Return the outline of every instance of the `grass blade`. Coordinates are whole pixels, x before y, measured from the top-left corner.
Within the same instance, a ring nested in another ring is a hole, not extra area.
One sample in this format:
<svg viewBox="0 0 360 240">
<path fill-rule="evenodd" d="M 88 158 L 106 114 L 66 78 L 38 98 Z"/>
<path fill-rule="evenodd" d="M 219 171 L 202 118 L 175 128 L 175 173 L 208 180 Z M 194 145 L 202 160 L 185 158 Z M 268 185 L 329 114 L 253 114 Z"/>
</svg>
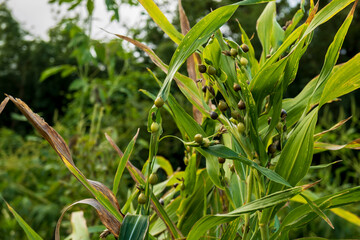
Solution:
<svg viewBox="0 0 360 240">
<path fill-rule="evenodd" d="M 16 211 L 3 199 L 3 200 L 7 206 L 9 210 L 13 215 L 18 223 L 25 232 L 25 233 L 29 240 L 42 240 L 42 238 L 30 227 Z"/>
<path fill-rule="evenodd" d="M 135 135 L 128 145 L 123 156 L 121 158 L 119 162 L 117 170 L 115 176 L 113 184 L 113 194 L 116 196 L 120 182 L 120 180 L 126 165 L 126 163 L 129 159 L 132 153 L 137 137 L 139 133 L 140 129 L 139 128 L 137 132 Z"/>
<path fill-rule="evenodd" d="M 159 27 L 177 44 L 178 44 L 182 41 L 183 37 L 183 35 L 179 32 L 176 29 L 169 21 L 156 4 L 151 0 L 138 0 L 139 3 L 143 6 L 150 16 Z"/>
<path fill-rule="evenodd" d="M 304 195 L 300 194 L 306 201 L 309 205 L 312 210 L 313 211 L 320 217 L 333 229 L 334 229 L 334 227 L 330 220 L 320 208 L 312 201 Z"/>
</svg>

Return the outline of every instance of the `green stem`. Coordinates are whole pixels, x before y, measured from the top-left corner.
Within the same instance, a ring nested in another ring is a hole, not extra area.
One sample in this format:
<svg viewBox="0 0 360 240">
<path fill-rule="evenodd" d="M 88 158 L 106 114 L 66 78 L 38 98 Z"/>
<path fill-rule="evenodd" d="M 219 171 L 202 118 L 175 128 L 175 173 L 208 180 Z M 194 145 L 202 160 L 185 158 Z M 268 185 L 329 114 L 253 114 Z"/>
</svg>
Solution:
<svg viewBox="0 0 360 240">
<path fill-rule="evenodd" d="M 268 226 L 267 224 L 262 223 L 260 224 L 259 225 L 261 235 L 261 239 L 263 240 L 267 240 L 269 239 L 269 235 Z"/>
<path fill-rule="evenodd" d="M 248 176 L 247 187 L 246 204 L 248 204 L 251 200 L 252 187 L 253 183 L 252 176 L 253 170 L 250 169 L 250 172 Z M 246 240 L 249 229 L 250 215 L 248 212 L 245 216 L 244 232 L 243 239 Z"/>
</svg>

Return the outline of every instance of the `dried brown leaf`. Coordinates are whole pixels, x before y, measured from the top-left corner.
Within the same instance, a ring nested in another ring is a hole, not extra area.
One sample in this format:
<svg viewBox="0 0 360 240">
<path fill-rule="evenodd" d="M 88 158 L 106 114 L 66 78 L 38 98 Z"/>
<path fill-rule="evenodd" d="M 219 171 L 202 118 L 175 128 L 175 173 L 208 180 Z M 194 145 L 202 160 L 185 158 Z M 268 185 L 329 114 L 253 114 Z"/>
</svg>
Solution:
<svg viewBox="0 0 360 240">
<path fill-rule="evenodd" d="M 77 204 L 86 204 L 91 206 L 95 208 L 101 221 L 108 230 L 116 237 L 118 238 L 121 225 L 121 223 L 109 212 L 96 200 L 94 199 L 85 199 L 76 202 L 66 207 L 62 210 L 62 213 L 56 225 L 55 234 L 55 240 L 60 240 L 60 228 L 61 222 L 66 211 L 67 211 L 73 206 Z"/>
<path fill-rule="evenodd" d="M 7 97 L 1 102 L 0 107 L 0 115 L 1 113 L 5 107 L 9 100 L 9 97 Z"/>
</svg>

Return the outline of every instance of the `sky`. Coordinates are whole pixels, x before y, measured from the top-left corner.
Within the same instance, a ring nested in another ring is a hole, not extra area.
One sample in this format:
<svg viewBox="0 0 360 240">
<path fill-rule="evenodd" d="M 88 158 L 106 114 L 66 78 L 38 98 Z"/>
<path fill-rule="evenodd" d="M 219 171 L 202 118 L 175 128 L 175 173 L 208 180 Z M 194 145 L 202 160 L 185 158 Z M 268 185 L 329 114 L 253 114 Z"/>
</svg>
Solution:
<svg viewBox="0 0 360 240">
<path fill-rule="evenodd" d="M 36 36 L 46 40 L 48 39 L 47 31 L 57 23 L 60 17 L 55 13 L 60 12 L 60 16 L 66 14 L 66 7 L 55 4 L 48 4 L 48 0 L 8 0 L 7 4 L 16 20 L 21 23 L 24 29 Z M 110 32 L 122 34 L 126 34 L 125 27 L 122 26 L 125 25 L 132 27 L 138 26 L 142 19 L 141 14 L 144 11 L 142 7 L 132 7 L 126 4 L 122 5 L 120 9 L 120 22 L 116 22 L 108 23 L 112 13 L 107 12 L 104 0 L 95 0 L 95 4 L 92 38 L 99 39 L 109 38 L 109 35 L 99 28 L 103 28 Z M 81 15 L 85 16 L 86 12 L 85 7 L 82 7 L 80 13 Z M 295 5 L 301 0 L 289 0 L 291 4 Z M 172 8 L 176 7 L 174 4 Z M 4 0 L 0 0 L 1 3 Z"/>
<path fill-rule="evenodd" d="M 48 39 L 47 31 L 52 27 L 54 27 L 62 15 L 66 14 L 66 5 L 59 6 L 56 4 L 48 4 L 48 0 L 8 0 L 7 3 L 8 7 L 12 10 L 12 14 L 17 21 L 21 23 L 22 27 L 34 35 L 43 39 Z M 141 12 L 144 10 L 140 7 L 132 7 L 126 4 L 120 7 L 120 22 L 115 22 L 109 23 L 110 21 L 111 13 L 107 12 L 104 0 L 95 0 L 95 4 L 92 37 L 98 39 L 105 38 L 109 35 L 99 28 L 103 28 L 111 32 L 118 33 L 124 33 L 125 29 L 122 25 L 133 26 L 137 25 L 137 20 L 141 19 Z M 78 9 L 81 16 L 86 16 L 86 7 L 81 7 Z"/>
</svg>

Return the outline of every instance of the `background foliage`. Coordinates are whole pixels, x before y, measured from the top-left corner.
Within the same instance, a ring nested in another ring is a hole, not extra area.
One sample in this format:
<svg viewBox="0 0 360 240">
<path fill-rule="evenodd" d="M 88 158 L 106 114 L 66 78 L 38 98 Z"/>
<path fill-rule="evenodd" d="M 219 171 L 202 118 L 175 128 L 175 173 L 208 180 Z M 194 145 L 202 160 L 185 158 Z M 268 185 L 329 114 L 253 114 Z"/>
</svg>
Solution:
<svg viewBox="0 0 360 240">
<path fill-rule="evenodd" d="M 144 71 L 145 66 L 155 72 L 157 76 L 162 76 L 146 56 L 138 50 L 130 50 L 119 40 L 103 41 L 90 39 L 91 6 L 86 4 L 90 17 L 84 21 L 78 18 L 64 19 L 50 30 L 48 41 L 32 38 L 14 19 L 5 4 L 0 4 L 1 33 L 0 38 L 0 94 L 7 93 L 22 99 L 52 125 L 68 141 L 77 165 L 88 178 L 98 180 L 106 184 L 110 184 L 116 168 L 115 162 L 116 156 L 104 137 L 105 132 L 112 135 L 119 146 L 126 146 L 138 127 L 142 127 L 132 159 L 138 167 L 142 166 L 147 158 L 148 138 L 146 123 L 148 109 L 152 106 L 152 102 L 137 90 L 142 89 L 155 93 L 159 90 L 150 73 Z M 0 181 L 0 194 L 45 238 L 52 238 L 55 225 L 63 206 L 88 196 L 83 189 L 58 161 L 56 154 L 40 136 L 35 133 L 14 108 L 7 107 L 0 118 L 0 176 L 7 181 Z M 323 180 L 315 191 L 322 195 L 338 192 L 342 188 L 360 185 L 360 153 L 346 149 L 336 152 L 327 152 L 316 155 L 315 162 L 320 164 L 342 159 L 342 162 L 316 172 Z M 326 135 L 324 141 L 336 144 L 343 144 L 359 137 L 359 102 L 360 94 L 359 90 L 345 97 L 341 105 L 333 104 L 324 108 L 321 113 L 319 122 L 321 127 L 318 131 L 327 129 L 339 121 L 351 115 L 352 119 L 344 126 L 333 134 Z M 331 38 L 344 20 L 348 11 L 343 12 L 317 30 L 308 51 L 302 60 L 296 82 L 288 92 L 289 96 L 295 96 L 310 79 L 318 73 Z M 152 46 L 160 57 L 168 63 L 176 46 L 149 19 L 144 29 L 130 29 L 128 35 Z M 240 33 L 235 19 L 237 18 L 248 33 L 255 33 L 255 22 L 265 6 L 260 5 L 249 8 L 244 7 L 237 11 L 225 29 L 225 35 L 240 43 Z M 335 216 L 329 215 L 335 226 L 343 231 L 331 231 L 320 221 L 299 230 L 294 237 L 318 235 L 340 238 L 349 237 L 353 234 L 360 235 L 359 230 L 352 225 L 337 221 Z M 347 61 L 356 53 L 360 51 L 360 23 L 359 14 L 355 14 L 353 22 L 341 51 L 339 62 Z M 232 1 L 201 1 L 194 5 L 192 1 L 184 1 L 183 6 L 189 17 L 191 26 L 213 9 L 230 3 Z M 2 203 L 0 223 L 0 235 L 12 237 L 16 239 L 25 239 L 20 228 Z M 166 141 L 168 145 L 159 147 L 159 153 L 171 161 L 174 167 L 183 167 L 183 146 L 175 141 Z M 281 0 L 278 9 L 281 24 L 284 26 L 299 6 L 290 7 L 287 1 Z M 137 4 L 131 1 L 125 1 L 118 5 L 108 0 L 109 18 L 117 20 L 117 9 L 124 4 Z M 128 183 L 118 194 L 120 204 L 124 202 L 132 185 L 128 175 L 124 175 L 122 182 Z M 170 118 L 162 120 L 167 134 L 179 135 Z M 97 225 L 92 211 L 85 211 L 89 225 Z M 182 105 L 187 105 L 181 95 L 174 91 L 174 95 Z M 173 15 L 173 23 L 178 26 L 179 17 L 177 11 Z M 352 206 L 348 210 L 359 213 L 359 206 Z M 260 49 L 260 44 L 255 35 L 254 47 Z M 56 5 L 67 1 L 51 1 Z M 312 171 L 306 178 L 314 178 Z M 70 8 L 82 7 L 69 4 Z M 321 1 L 320 6 L 325 5 L 327 1 Z M 159 6 L 163 7 L 169 2 L 165 2 Z M 192 107 L 187 104 L 189 113 Z"/>
</svg>

